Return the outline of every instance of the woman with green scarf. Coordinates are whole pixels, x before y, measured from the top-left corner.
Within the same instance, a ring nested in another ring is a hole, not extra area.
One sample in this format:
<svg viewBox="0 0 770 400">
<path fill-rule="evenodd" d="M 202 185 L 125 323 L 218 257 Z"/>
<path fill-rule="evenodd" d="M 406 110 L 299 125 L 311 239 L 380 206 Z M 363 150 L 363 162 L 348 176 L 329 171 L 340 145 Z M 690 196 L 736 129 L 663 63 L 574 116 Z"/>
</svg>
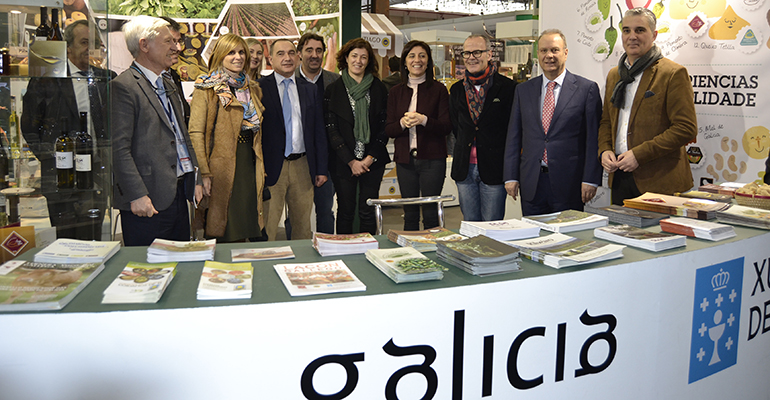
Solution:
<svg viewBox="0 0 770 400">
<path fill-rule="evenodd" d="M 192 97 L 189 133 L 199 163 L 203 184 L 203 196 L 202 207 L 207 207 L 205 231 L 206 238 L 216 238 L 221 242 L 238 242 L 258 239 L 264 226 L 262 196 L 265 180 L 261 127 L 263 107 L 261 101 L 262 93 L 258 82 L 249 78 L 250 56 L 247 44 L 241 37 L 228 33 L 217 40 L 210 59 L 210 74 L 198 76 Z"/>
<path fill-rule="evenodd" d="M 347 42 L 337 54 L 337 66 L 343 76 L 325 89 L 324 109 L 331 154 L 329 165 L 330 174 L 337 193 L 337 212 L 336 233 L 341 234 L 363 232 L 376 233 L 376 222 L 373 208 L 365 204 L 368 198 L 378 198 L 385 165 L 391 161 L 386 148 L 388 139 L 385 133 L 387 91 L 378 74 L 378 67 L 371 45 L 360 37 Z M 357 204 L 360 223 L 360 229 L 354 232 L 353 223 Z"/>
</svg>

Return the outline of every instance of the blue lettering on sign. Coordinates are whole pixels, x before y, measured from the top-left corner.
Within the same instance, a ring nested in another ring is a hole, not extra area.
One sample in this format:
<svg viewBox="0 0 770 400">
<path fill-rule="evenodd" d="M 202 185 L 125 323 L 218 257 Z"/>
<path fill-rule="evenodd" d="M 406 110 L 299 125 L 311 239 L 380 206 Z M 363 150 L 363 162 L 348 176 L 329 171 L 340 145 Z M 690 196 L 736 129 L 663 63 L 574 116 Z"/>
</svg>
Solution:
<svg viewBox="0 0 770 400">
<path fill-rule="evenodd" d="M 696 271 L 693 310 L 692 336 L 690 351 L 689 384 L 728 368 L 737 363 L 742 286 L 743 280 L 744 258 L 740 258 L 701 268 Z"/>
</svg>

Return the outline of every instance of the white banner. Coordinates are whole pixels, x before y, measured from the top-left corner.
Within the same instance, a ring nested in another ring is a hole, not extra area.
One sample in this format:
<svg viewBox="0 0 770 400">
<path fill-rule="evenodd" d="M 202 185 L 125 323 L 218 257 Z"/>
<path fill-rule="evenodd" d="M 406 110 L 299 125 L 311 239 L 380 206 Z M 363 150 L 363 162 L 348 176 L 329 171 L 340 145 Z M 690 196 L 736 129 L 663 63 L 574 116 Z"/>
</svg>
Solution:
<svg viewBox="0 0 770 400">
<path fill-rule="evenodd" d="M 770 108 L 767 68 L 770 59 L 770 14 L 766 0 L 710 0 L 706 1 L 662 0 L 590 0 L 576 3 L 567 8 L 563 2 L 551 1 L 541 3 L 540 13 L 541 29 L 560 28 L 567 37 L 570 51 L 567 66 L 570 71 L 596 81 L 603 90 L 608 71 L 617 64 L 623 50 L 620 23 L 623 12 L 632 7 L 647 7 L 658 15 L 658 36 L 656 42 L 666 57 L 673 60 L 687 68 L 694 88 L 699 131 L 696 142 L 688 147 L 695 185 L 730 181 L 749 182 L 762 179 L 770 145 L 770 113 L 765 112 Z"/>
<path fill-rule="evenodd" d="M 316 399 L 323 394 L 335 399 L 545 399 L 701 399 L 766 398 L 770 390 L 770 258 L 768 234 L 696 251 L 624 265 L 487 284 L 394 294 L 272 304 L 111 313 L 0 315 L 0 382 L 2 399 L 37 399 L 114 398 L 171 399 L 255 398 L 274 399 Z M 255 285 L 255 298 L 259 298 L 259 284 Z"/>
</svg>

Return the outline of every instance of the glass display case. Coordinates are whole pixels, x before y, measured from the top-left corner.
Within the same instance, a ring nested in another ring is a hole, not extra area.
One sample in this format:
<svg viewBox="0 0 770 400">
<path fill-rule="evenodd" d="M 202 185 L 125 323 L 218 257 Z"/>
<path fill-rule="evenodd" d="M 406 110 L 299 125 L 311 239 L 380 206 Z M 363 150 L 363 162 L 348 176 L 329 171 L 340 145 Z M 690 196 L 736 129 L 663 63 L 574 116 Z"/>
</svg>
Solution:
<svg viewBox="0 0 770 400">
<path fill-rule="evenodd" d="M 106 2 L 75 2 L 43 1 L 34 3 L 0 0 L 0 43 L 3 47 L 0 86 L 0 192 L 0 222 L 4 225 L 18 223 L 44 229 L 49 226 L 55 228 L 57 237 L 99 240 L 110 238 L 109 209 L 111 190 L 111 151 L 108 112 L 109 107 L 108 82 L 115 75 L 107 69 L 107 12 L 94 7 L 106 7 Z"/>
</svg>

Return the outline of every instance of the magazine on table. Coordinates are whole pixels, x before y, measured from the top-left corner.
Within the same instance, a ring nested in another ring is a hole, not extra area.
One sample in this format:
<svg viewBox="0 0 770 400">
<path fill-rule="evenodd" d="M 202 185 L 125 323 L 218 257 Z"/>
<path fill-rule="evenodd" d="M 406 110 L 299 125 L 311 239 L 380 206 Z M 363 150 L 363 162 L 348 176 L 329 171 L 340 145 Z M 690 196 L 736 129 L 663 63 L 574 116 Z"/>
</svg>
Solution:
<svg viewBox="0 0 770 400">
<path fill-rule="evenodd" d="M 658 225 L 661 219 L 669 218 L 669 214 L 665 214 L 625 207 L 617 205 L 612 205 L 605 207 L 596 208 L 586 205 L 584 208 L 586 212 L 605 216 L 609 218 L 609 222 L 628 225 L 639 228 L 643 228 L 651 226 Z"/>
<path fill-rule="evenodd" d="M 381 249 L 367 250 L 366 255 L 367 260 L 392 280 L 397 283 L 411 282 L 431 280 L 442 280 L 444 272 L 446 268 L 435 262 L 430 259 L 416 249 L 411 247 L 405 247 L 401 248 Z"/>
<path fill-rule="evenodd" d="M 12 260 L 0 265 L 0 311 L 17 311 L 58 310 L 64 307 L 105 268 L 104 263 L 45 263 L 29 261 Z"/>
<path fill-rule="evenodd" d="M 554 233 L 549 235 L 537 238 L 505 242 L 519 249 L 521 257 L 529 259 L 557 269 L 567 267 L 582 265 L 619 258 L 623 256 L 622 250 L 627 246 L 580 239 L 558 233 Z"/>
<path fill-rule="evenodd" d="M 129 262 L 103 293 L 102 304 L 157 303 L 176 274 L 177 262 L 148 264 L 150 263 Z"/>
<path fill-rule="evenodd" d="M 706 220 L 715 218 L 716 212 L 728 208 L 729 204 L 710 200 L 665 195 L 648 192 L 640 196 L 633 199 L 628 199 L 624 200 L 624 206 L 632 208 L 691 218 L 695 219 Z"/>
<path fill-rule="evenodd" d="M 366 287 L 352 272 L 342 260 L 333 260 L 324 262 L 297 264 L 275 264 L 274 268 L 291 296 L 301 296 L 342 292 L 365 291 Z"/>
<path fill-rule="evenodd" d="M 509 220 L 489 221 L 462 221 L 460 229 L 461 234 L 473 237 L 480 235 L 484 235 L 497 240 L 514 240 L 535 237 L 539 236 L 540 227 L 532 223 L 516 219 L 507 219 Z"/>
<path fill-rule="evenodd" d="M 465 240 L 467 237 L 442 227 L 436 227 L 434 228 L 418 231 L 390 230 L 387 235 L 389 240 L 402 246 L 407 247 L 412 247 L 421 252 L 435 251 L 437 242 Z"/>
<path fill-rule="evenodd" d="M 246 261 L 257 261 L 283 259 L 291 259 L 295 258 L 292 248 L 289 246 L 284 246 L 282 247 L 260 248 L 232 249 L 231 252 L 231 259 L 233 262 Z"/>
<path fill-rule="evenodd" d="M 561 233 L 591 229 L 602 226 L 606 226 L 609 220 L 608 217 L 575 210 L 566 210 L 561 212 L 523 217 L 522 220 L 538 226 L 547 231 Z"/>
<path fill-rule="evenodd" d="M 346 234 L 330 234 L 314 232 L 312 242 L 314 248 L 318 251 L 321 256 L 332 256 L 354 254 L 362 254 L 371 249 L 380 248 L 377 241 L 370 233 Z"/>
<path fill-rule="evenodd" d="M 626 225 L 613 225 L 594 229 L 594 237 L 601 239 L 610 241 L 655 252 L 666 250 L 673 248 L 686 246 L 686 237 L 679 235 L 663 232 L 652 232 L 644 229 Z"/>
<path fill-rule="evenodd" d="M 733 205 L 729 208 L 722 211 L 718 211 L 716 215 L 719 222 L 723 222 L 735 225 L 739 225 L 763 229 L 770 229 L 770 210 L 761 209 L 738 205 Z"/>
<path fill-rule="evenodd" d="M 733 226 L 712 222 L 698 220 L 689 218 L 675 217 L 661 221 L 661 229 L 666 232 L 714 241 L 718 241 L 734 237 L 736 236 Z"/>
<path fill-rule="evenodd" d="M 197 291 L 197 300 L 245 299 L 251 298 L 252 294 L 252 290 L 253 268 L 251 262 L 237 263 L 227 263 L 211 261 L 205 261 Z"/>
<path fill-rule="evenodd" d="M 34 258 L 36 262 L 59 263 L 104 263 L 120 250 L 120 242 L 116 241 L 91 241 L 61 238 L 55 241 L 37 253 Z"/>
<path fill-rule="evenodd" d="M 201 241 L 175 241 L 160 239 L 155 239 L 151 245 L 147 248 L 147 262 L 152 263 L 198 261 L 213 260 L 216 246 L 216 239 Z"/>
</svg>

